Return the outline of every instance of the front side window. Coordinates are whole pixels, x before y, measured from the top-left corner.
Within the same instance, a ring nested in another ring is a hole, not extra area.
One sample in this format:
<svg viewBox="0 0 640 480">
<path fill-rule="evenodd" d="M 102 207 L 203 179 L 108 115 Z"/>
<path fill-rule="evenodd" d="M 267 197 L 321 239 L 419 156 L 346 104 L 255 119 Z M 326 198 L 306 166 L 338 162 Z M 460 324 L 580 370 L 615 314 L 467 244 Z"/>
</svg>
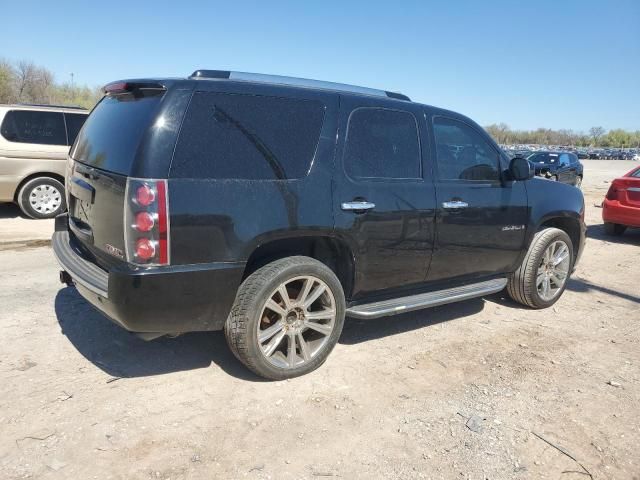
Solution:
<svg viewBox="0 0 640 480">
<path fill-rule="evenodd" d="M 23 110 L 14 110 L 6 113 L 5 117 L 0 128 L 0 132 L 4 138 L 12 142 L 48 145 L 66 145 L 67 141 L 63 114 L 58 112 L 33 111 Z"/>
<path fill-rule="evenodd" d="M 473 128 L 463 122 L 445 117 L 436 117 L 433 121 L 439 179 L 444 180 L 490 181 L 498 181 L 500 177 L 498 158 L 498 153 L 488 141 L 484 138 Z"/>
<path fill-rule="evenodd" d="M 302 178 L 309 172 L 319 140 L 324 117 L 325 107 L 320 101 L 266 96 L 207 92 L 195 92 L 185 117 L 177 144 L 171 168 L 171 176 L 175 178 L 205 178 L 247 180 L 281 180 Z"/>
<path fill-rule="evenodd" d="M 359 179 L 374 178 L 403 179 L 416 179 L 421 178 L 421 159 L 417 123 L 414 116 L 407 112 L 378 108 L 371 108 L 367 107 L 355 109 L 351 114 L 348 123 L 345 145 L 344 162 L 346 173 L 353 178 Z"/>
</svg>

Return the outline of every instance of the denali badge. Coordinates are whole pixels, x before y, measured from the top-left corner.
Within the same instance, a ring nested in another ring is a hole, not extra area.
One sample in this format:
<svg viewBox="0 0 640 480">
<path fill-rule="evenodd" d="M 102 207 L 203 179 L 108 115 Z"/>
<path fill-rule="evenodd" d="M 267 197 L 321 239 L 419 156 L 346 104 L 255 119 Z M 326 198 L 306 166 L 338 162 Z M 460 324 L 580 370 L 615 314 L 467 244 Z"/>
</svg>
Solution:
<svg viewBox="0 0 640 480">
<path fill-rule="evenodd" d="M 502 227 L 502 231 L 517 231 L 522 230 L 526 227 L 523 225 L 510 225 Z"/>
<path fill-rule="evenodd" d="M 115 247 L 109 244 L 105 244 L 106 251 L 110 254 L 119 258 L 124 259 L 124 255 L 122 250 Z"/>
</svg>

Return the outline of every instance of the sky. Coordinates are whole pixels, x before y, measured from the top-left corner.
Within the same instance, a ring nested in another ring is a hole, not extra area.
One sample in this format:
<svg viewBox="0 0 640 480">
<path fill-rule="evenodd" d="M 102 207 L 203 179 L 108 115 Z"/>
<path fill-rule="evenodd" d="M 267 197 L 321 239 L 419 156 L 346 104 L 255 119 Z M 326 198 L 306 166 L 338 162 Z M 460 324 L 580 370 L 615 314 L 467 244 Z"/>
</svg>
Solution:
<svg viewBox="0 0 640 480">
<path fill-rule="evenodd" d="M 285 75 L 346 83 L 402 92 L 416 101 L 458 111 L 485 125 L 502 122 L 516 129 L 561 128 L 585 131 L 594 126 L 640 130 L 640 0 L 634 0 L 428 1 L 277 1 L 160 1 L 108 2 L 1 0 L 2 24 L 0 31 L 0 57 L 11 61 L 30 60 L 53 71 L 58 81 L 69 81 L 73 71 L 75 83 L 99 86 L 116 79 L 160 76 L 185 77 L 198 68 L 230 70 Z"/>
</svg>

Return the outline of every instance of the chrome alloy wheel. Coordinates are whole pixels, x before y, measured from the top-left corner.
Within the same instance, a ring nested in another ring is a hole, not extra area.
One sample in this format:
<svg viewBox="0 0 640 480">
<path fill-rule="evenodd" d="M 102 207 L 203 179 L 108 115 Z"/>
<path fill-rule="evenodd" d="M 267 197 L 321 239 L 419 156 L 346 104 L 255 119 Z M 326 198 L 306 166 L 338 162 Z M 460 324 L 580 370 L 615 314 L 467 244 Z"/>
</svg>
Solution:
<svg viewBox="0 0 640 480">
<path fill-rule="evenodd" d="M 545 251 L 537 272 L 536 285 L 538 293 L 541 299 L 545 301 L 551 301 L 560 293 L 568 277 L 570 265 L 570 252 L 567 244 L 561 240 L 556 240 L 549 245 Z"/>
<path fill-rule="evenodd" d="M 271 364 L 279 368 L 290 369 L 298 367 L 314 358 L 328 342 L 335 325 L 336 315 L 336 305 L 333 293 L 323 281 L 313 276 L 302 276 L 293 278 L 281 284 L 273 291 L 262 310 L 257 327 L 257 338 L 261 352 Z"/>
<path fill-rule="evenodd" d="M 60 206 L 62 202 L 62 193 L 54 186 L 46 184 L 41 184 L 32 189 L 29 195 L 29 203 L 34 210 L 41 214 L 48 214 L 57 210 Z"/>
</svg>

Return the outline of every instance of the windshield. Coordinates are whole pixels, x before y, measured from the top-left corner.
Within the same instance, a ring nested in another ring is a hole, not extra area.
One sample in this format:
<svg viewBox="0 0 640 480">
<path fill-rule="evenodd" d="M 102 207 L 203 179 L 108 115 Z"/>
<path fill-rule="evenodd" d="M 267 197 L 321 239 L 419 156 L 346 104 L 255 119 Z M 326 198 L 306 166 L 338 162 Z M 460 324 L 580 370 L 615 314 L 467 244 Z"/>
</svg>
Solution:
<svg viewBox="0 0 640 480">
<path fill-rule="evenodd" d="M 534 163 L 550 164 L 554 164 L 558 163 L 559 154 L 540 153 L 536 153 L 527 158 L 528 160 Z"/>
</svg>

